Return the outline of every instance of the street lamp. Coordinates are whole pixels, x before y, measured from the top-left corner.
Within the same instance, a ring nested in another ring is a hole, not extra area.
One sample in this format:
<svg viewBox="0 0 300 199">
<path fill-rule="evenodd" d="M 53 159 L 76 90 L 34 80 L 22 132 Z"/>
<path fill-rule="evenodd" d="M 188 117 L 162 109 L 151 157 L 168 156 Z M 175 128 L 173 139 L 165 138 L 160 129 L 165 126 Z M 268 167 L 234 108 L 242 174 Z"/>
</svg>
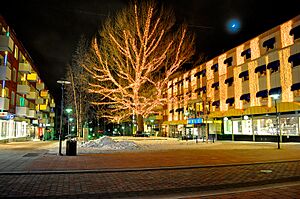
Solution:
<svg viewBox="0 0 300 199">
<path fill-rule="evenodd" d="M 151 136 L 153 133 L 153 124 L 154 120 L 152 119 L 150 120 L 151 124 Z"/>
<path fill-rule="evenodd" d="M 273 99 L 274 99 L 275 104 L 276 116 L 276 129 L 277 135 L 278 149 L 280 149 L 280 143 L 279 128 L 279 120 L 277 106 L 277 100 L 280 98 L 280 94 L 273 94 L 269 96 Z"/>
<path fill-rule="evenodd" d="M 71 82 L 63 80 L 58 80 L 57 83 L 60 84 L 61 84 L 62 95 L 61 102 L 61 108 L 60 123 L 59 139 L 59 155 L 64 155 L 61 153 L 62 143 L 62 125 L 63 113 L 64 107 L 63 109 L 64 95 L 64 85 L 66 84 L 70 84 Z"/>
</svg>

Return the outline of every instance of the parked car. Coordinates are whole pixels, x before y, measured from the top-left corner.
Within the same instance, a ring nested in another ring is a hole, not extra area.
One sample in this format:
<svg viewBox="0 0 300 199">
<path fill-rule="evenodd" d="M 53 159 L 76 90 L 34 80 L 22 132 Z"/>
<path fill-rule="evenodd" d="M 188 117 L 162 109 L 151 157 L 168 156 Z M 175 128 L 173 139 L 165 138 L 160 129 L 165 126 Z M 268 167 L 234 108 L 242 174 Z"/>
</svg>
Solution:
<svg viewBox="0 0 300 199">
<path fill-rule="evenodd" d="M 137 131 L 135 135 L 134 133 L 134 137 L 150 137 L 150 135 L 144 132 L 138 131 Z"/>
</svg>

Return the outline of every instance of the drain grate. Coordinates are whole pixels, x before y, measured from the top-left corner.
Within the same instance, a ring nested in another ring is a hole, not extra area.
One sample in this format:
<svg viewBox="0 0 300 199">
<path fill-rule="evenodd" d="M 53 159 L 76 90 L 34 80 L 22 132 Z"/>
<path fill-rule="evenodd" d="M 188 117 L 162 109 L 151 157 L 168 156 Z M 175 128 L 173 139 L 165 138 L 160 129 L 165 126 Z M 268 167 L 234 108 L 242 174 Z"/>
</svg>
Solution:
<svg viewBox="0 0 300 199">
<path fill-rule="evenodd" d="M 39 155 L 39 153 L 28 153 L 23 156 L 24 157 L 35 157 Z"/>
</svg>

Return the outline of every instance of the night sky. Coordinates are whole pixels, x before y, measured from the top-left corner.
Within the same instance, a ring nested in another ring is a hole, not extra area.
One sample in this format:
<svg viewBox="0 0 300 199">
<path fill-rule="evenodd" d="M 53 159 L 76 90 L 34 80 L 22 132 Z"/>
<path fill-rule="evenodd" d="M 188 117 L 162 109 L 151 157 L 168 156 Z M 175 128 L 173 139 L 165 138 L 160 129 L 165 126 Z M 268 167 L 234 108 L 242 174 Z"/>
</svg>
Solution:
<svg viewBox="0 0 300 199">
<path fill-rule="evenodd" d="M 56 100 L 60 100 L 60 88 L 56 81 L 64 77 L 65 69 L 66 64 L 70 61 L 78 40 L 82 34 L 88 37 L 92 37 L 100 26 L 102 21 L 127 5 L 128 1 L 122 0 L 7 0 L 0 3 L 0 13 L 17 35 L 17 37 L 23 44 L 33 59 L 43 79 Z M 300 6 L 299 1 L 283 0 L 274 1 L 268 0 L 181 0 L 171 1 L 163 0 L 164 4 L 168 5 L 174 8 L 176 14 L 179 22 L 186 21 L 189 25 L 190 30 L 194 31 L 196 35 L 196 39 L 197 57 L 204 57 L 203 61 L 209 59 L 238 45 L 300 14 Z M 237 19 L 240 23 L 226 24 L 232 19 Z M 233 28 L 234 33 L 228 32 L 228 27 Z"/>
</svg>

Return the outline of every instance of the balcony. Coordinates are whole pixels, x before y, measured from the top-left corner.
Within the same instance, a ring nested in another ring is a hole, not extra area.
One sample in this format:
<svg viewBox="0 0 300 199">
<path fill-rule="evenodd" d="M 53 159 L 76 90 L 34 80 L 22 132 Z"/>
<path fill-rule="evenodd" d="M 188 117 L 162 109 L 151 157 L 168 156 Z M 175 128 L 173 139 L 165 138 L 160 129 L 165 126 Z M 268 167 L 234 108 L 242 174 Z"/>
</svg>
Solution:
<svg viewBox="0 0 300 199">
<path fill-rule="evenodd" d="M 249 92 L 249 80 L 245 81 L 243 81 L 242 84 L 242 94 L 250 93 Z"/>
<path fill-rule="evenodd" d="M 41 105 L 39 104 L 44 104 L 45 102 L 46 101 L 42 98 L 38 97 L 35 101 L 35 103 Z"/>
<path fill-rule="evenodd" d="M 267 80 L 266 76 L 262 76 L 260 77 L 259 78 L 259 90 L 266 90 L 267 88 Z"/>
<path fill-rule="evenodd" d="M 49 117 L 55 117 L 55 113 L 54 112 L 50 112 Z"/>
<path fill-rule="evenodd" d="M 29 108 L 27 107 L 21 107 L 17 106 L 16 109 L 16 115 L 19 116 L 27 117 L 29 114 Z"/>
<path fill-rule="evenodd" d="M 18 84 L 17 87 L 17 92 L 21 94 L 29 94 L 30 92 L 30 86 L 25 84 L 25 85 Z"/>
<path fill-rule="evenodd" d="M 44 90 L 45 88 L 45 87 L 44 83 L 36 83 L 36 89 L 40 91 L 40 90 Z"/>
<path fill-rule="evenodd" d="M 48 91 L 46 90 L 44 90 L 40 92 L 40 96 L 45 99 L 46 99 L 50 96 L 48 96 Z"/>
<path fill-rule="evenodd" d="M 26 98 L 30 100 L 36 100 L 38 95 L 37 94 L 36 92 L 32 91 L 30 92 L 28 92 L 30 93 L 26 95 Z"/>
<path fill-rule="evenodd" d="M 37 73 L 32 73 L 27 75 L 27 80 L 31 82 L 36 82 L 38 78 Z"/>
<path fill-rule="evenodd" d="M 11 69 L 7 66 L 0 66 L 0 80 L 11 80 Z"/>
<path fill-rule="evenodd" d="M 275 72 L 271 74 L 270 77 L 271 88 L 276 88 L 281 86 L 280 79 L 280 74 L 279 72 Z"/>
<path fill-rule="evenodd" d="M 13 39 L 12 41 L 11 37 L 7 37 L 6 35 L 0 35 L 0 51 L 7 51 L 11 53 L 12 51 L 13 53 L 13 48 L 14 44 Z"/>
<path fill-rule="evenodd" d="M 10 100 L 8 98 L 0 97 L 0 110 L 9 110 L 9 104 Z"/>
<path fill-rule="evenodd" d="M 37 118 L 36 110 L 34 110 L 30 109 L 28 113 L 28 117 L 31 118 Z"/>
<path fill-rule="evenodd" d="M 31 65 L 28 63 L 19 63 L 19 72 L 28 74 L 31 73 Z"/>
<path fill-rule="evenodd" d="M 50 107 L 46 104 L 42 104 L 40 105 L 39 106 L 39 110 L 45 112 L 50 112 Z"/>
</svg>

